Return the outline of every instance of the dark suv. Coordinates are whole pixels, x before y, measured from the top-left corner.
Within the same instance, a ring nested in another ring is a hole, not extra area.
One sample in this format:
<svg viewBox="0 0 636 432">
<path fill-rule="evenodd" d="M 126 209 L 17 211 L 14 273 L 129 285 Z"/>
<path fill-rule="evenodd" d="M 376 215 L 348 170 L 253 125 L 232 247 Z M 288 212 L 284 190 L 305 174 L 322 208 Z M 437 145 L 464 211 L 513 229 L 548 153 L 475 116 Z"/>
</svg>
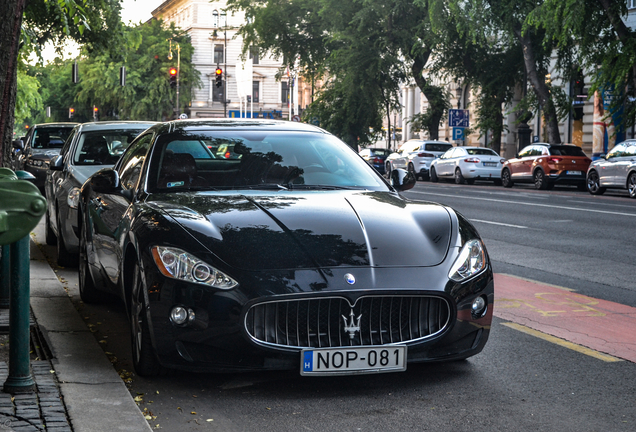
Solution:
<svg viewBox="0 0 636 432">
<path fill-rule="evenodd" d="M 556 184 L 576 185 L 580 191 L 586 191 L 586 174 L 591 161 L 579 147 L 571 144 L 552 145 L 545 143 L 536 143 L 522 149 L 516 158 L 507 160 L 503 165 L 501 172 L 502 185 L 507 188 L 512 187 L 514 183 L 534 183 L 536 189 L 550 189 Z"/>
</svg>

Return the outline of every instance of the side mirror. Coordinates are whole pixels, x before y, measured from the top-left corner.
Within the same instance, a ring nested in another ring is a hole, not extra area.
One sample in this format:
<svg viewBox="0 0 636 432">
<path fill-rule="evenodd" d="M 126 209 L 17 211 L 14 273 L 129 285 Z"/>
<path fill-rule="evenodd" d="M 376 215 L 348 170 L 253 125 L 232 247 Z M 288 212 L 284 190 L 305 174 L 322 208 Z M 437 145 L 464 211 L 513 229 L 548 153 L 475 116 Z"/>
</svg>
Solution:
<svg viewBox="0 0 636 432">
<path fill-rule="evenodd" d="M 22 139 L 17 139 L 13 141 L 12 142 L 12 146 L 14 149 L 23 151 L 24 149 L 24 143 Z"/>
<path fill-rule="evenodd" d="M 417 181 L 415 175 L 412 173 L 403 169 L 398 168 L 392 171 L 390 178 L 390 183 L 396 190 L 400 191 L 404 191 L 410 189 L 414 187 Z"/>
<path fill-rule="evenodd" d="M 63 170 L 63 156 L 61 155 L 57 155 L 53 157 L 52 157 L 50 161 L 49 168 L 50 170 L 61 171 Z"/>
<path fill-rule="evenodd" d="M 104 168 L 92 175 L 87 181 L 87 183 L 93 192 L 98 193 L 103 193 L 108 194 L 117 193 L 122 191 L 118 172 L 111 168 Z"/>
</svg>

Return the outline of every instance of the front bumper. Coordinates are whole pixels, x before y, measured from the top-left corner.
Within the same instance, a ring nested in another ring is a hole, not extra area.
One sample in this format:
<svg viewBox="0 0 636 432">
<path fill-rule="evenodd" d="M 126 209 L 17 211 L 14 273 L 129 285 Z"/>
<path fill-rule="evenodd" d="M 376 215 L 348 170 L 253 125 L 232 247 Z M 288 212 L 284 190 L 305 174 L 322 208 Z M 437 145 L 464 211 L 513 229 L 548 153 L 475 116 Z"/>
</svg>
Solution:
<svg viewBox="0 0 636 432">
<path fill-rule="evenodd" d="M 166 367 L 201 372 L 245 371 L 256 370 L 296 370 L 300 367 L 302 346 L 293 347 L 283 344 L 268 344 L 255 339 L 246 328 L 246 315 L 252 305 L 279 298 L 305 299 L 309 297 L 313 299 L 341 296 L 353 299 L 352 305 L 361 294 L 401 295 L 405 294 L 438 296 L 448 300 L 451 309 L 447 326 L 440 332 L 432 337 L 405 343 L 408 347 L 408 362 L 424 362 L 465 358 L 479 353 L 485 345 L 489 335 L 494 299 L 492 272 L 490 268 L 485 272 L 465 284 L 446 283 L 442 290 L 402 289 L 377 289 L 353 291 L 298 292 L 289 294 L 259 296 L 248 300 L 250 290 L 245 288 L 227 291 L 210 290 L 196 285 L 178 282 L 153 274 L 146 282 L 153 287 L 149 295 L 149 310 L 151 334 L 160 363 Z M 175 304 L 194 310 L 196 318 L 190 325 L 183 327 L 174 325 L 168 317 L 171 309 Z M 471 304 L 478 295 L 487 298 L 488 307 L 483 317 L 475 318 L 471 315 Z"/>
</svg>

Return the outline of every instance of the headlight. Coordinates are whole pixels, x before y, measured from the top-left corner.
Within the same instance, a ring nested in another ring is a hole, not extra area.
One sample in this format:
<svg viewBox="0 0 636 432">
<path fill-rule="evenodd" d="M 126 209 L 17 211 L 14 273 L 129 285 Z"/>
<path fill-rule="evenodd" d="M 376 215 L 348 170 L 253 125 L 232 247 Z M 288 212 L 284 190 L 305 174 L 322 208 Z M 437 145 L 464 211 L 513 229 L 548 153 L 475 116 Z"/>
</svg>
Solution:
<svg viewBox="0 0 636 432">
<path fill-rule="evenodd" d="M 75 187 L 70 190 L 67 197 L 67 203 L 70 209 L 71 208 L 76 209 L 78 206 L 79 201 L 80 197 L 80 189 Z"/>
<path fill-rule="evenodd" d="M 153 258 L 160 271 L 164 276 L 180 280 L 201 284 L 220 289 L 231 289 L 239 284 L 227 275 L 192 255 L 180 249 L 172 247 L 154 246 L 152 249 Z"/>
<path fill-rule="evenodd" d="M 463 247 L 458 257 L 452 267 L 449 273 L 449 278 L 454 281 L 459 282 L 463 281 L 481 272 L 486 268 L 487 260 L 484 246 L 480 240 L 475 239 L 467 242 Z"/>
</svg>

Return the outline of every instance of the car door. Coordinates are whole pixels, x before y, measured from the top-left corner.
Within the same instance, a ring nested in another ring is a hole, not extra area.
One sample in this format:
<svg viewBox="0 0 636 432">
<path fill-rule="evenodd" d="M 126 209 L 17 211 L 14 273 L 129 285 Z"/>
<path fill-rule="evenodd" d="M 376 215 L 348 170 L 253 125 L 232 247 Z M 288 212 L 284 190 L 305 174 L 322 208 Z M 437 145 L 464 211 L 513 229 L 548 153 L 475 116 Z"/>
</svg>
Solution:
<svg viewBox="0 0 636 432">
<path fill-rule="evenodd" d="M 45 193 L 49 210 L 50 222 L 52 229 L 59 236 L 59 227 L 57 226 L 58 218 L 58 199 L 60 199 L 62 185 L 68 174 L 67 166 L 69 159 L 73 153 L 72 148 L 74 148 L 81 127 L 79 126 L 74 128 L 61 150 L 59 157 L 62 158 L 62 170 L 48 170 L 45 182 Z"/>
<path fill-rule="evenodd" d="M 615 185 L 624 187 L 627 183 L 627 176 L 630 169 L 636 161 L 636 142 L 627 141 L 623 143 L 624 147 L 622 154 L 618 159 L 614 165 Z"/>
<path fill-rule="evenodd" d="M 448 176 L 452 175 L 452 159 L 457 149 L 453 148 L 442 155 L 436 163 L 439 168 L 438 173 L 439 176 Z"/>
<path fill-rule="evenodd" d="M 116 284 L 119 278 L 119 264 L 122 259 L 121 240 L 118 235 L 122 232 L 121 225 L 126 223 L 125 215 L 132 202 L 126 197 L 131 197 L 136 189 L 147 153 L 152 141 L 153 133 L 148 131 L 133 142 L 116 166 L 122 189 L 128 193 L 98 194 L 92 197 L 88 202 L 89 214 L 93 219 L 93 242 L 100 269 L 112 285 Z"/>
<path fill-rule="evenodd" d="M 605 158 L 605 160 L 600 163 L 598 167 L 600 184 L 603 186 L 615 186 L 619 185 L 618 178 L 619 167 L 621 163 L 625 163 L 625 159 L 626 147 L 624 143 L 621 143 L 612 148 Z"/>
<path fill-rule="evenodd" d="M 536 146 L 528 146 L 521 151 L 516 159 L 513 159 L 510 164 L 511 174 L 511 178 L 514 180 L 521 180 L 531 178 L 531 167 L 536 157 L 541 154 L 541 149 L 537 149 Z"/>
</svg>

